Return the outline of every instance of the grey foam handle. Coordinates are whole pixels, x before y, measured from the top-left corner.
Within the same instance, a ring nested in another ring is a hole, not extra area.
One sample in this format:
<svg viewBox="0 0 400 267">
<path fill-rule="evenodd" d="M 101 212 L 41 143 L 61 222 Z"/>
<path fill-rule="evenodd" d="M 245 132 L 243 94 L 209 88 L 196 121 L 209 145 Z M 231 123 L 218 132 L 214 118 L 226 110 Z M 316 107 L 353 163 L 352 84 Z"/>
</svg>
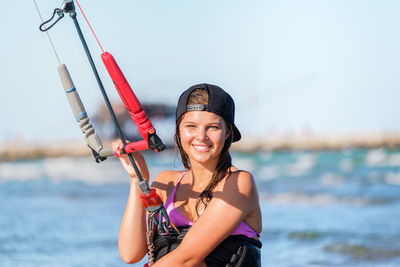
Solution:
<svg viewBox="0 0 400 267">
<path fill-rule="evenodd" d="M 113 150 L 110 148 L 104 148 L 99 151 L 101 152 L 98 152 L 100 156 L 105 157 L 115 156 L 114 155 Z"/>
<path fill-rule="evenodd" d="M 80 98 L 65 64 L 59 64 L 58 71 L 65 91 L 70 105 L 76 119 L 83 134 L 84 134 L 87 145 L 101 156 L 106 157 L 114 155 L 111 149 L 104 149 L 101 141 L 99 137 L 95 134 L 95 130 L 90 122 L 85 109 Z"/>
</svg>

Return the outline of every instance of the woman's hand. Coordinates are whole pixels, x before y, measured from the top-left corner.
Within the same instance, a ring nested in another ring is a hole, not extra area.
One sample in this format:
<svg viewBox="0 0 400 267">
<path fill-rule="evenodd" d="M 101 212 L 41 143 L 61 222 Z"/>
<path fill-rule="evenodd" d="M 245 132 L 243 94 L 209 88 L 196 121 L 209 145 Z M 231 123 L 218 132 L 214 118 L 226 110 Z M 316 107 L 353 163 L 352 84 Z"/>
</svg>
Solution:
<svg viewBox="0 0 400 267">
<path fill-rule="evenodd" d="M 121 140 L 117 140 L 113 142 L 112 143 L 112 148 L 115 155 L 119 158 L 122 165 L 127 172 L 131 178 L 137 178 L 137 175 L 128 156 L 129 155 L 125 153 L 121 153 L 123 152 L 123 145 Z M 137 151 L 137 152 L 132 153 L 132 155 L 142 177 L 148 181 L 149 179 L 149 173 L 147 165 L 143 156 L 141 152 Z"/>
</svg>

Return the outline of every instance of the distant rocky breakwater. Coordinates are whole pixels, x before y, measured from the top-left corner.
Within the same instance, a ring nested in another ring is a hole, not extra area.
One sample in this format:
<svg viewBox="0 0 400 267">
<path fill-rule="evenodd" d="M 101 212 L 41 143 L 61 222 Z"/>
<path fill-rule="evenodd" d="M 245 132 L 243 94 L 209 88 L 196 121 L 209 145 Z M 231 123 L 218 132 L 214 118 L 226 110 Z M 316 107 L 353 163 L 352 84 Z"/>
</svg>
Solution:
<svg viewBox="0 0 400 267">
<path fill-rule="evenodd" d="M 400 131 L 394 132 L 364 133 L 338 134 L 269 134 L 261 138 L 255 137 L 245 136 L 242 142 L 234 143 L 232 147 L 236 150 L 248 152 L 263 150 L 275 151 L 276 150 L 337 150 L 363 148 L 370 149 L 383 147 L 384 148 L 400 148 Z"/>
<path fill-rule="evenodd" d="M 245 134 L 241 141 L 232 145 L 232 150 L 236 151 L 249 153 L 257 151 L 304 150 L 338 150 L 354 148 L 363 148 L 370 149 L 383 147 L 391 149 L 400 148 L 400 132 L 386 132 L 384 133 L 339 134 L 269 134 L 262 137 L 257 137 L 246 135 Z M 8 142 L 0 141 L 0 161 L 8 161 L 29 160 L 50 157 L 60 157 L 64 156 L 73 157 L 81 157 L 90 156 L 91 152 L 83 140 L 60 140 L 47 143 L 12 141 Z M 111 141 L 104 142 L 104 147 L 111 147 Z M 168 148 L 173 148 L 172 143 Z"/>
</svg>

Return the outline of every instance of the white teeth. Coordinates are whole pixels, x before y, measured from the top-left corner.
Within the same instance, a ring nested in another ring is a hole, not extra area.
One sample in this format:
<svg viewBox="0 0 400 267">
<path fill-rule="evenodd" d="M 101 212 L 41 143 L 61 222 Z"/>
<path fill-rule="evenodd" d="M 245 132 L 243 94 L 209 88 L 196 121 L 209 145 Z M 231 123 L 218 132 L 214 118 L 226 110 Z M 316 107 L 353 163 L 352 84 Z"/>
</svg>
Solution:
<svg viewBox="0 0 400 267">
<path fill-rule="evenodd" d="M 209 147 L 207 146 L 200 146 L 194 145 L 194 148 L 199 151 L 205 151 L 209 149 Z"/>
</svg>

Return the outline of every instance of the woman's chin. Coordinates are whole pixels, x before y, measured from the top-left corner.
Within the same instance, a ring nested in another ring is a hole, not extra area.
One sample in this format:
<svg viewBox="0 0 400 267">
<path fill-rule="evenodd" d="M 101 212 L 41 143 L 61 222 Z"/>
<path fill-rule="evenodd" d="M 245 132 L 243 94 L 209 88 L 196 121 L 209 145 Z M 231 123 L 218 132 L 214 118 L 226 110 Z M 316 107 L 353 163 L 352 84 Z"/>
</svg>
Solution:
<svg viewBox="0 0 400 267">
<path fill-rule="evenodd" d="M 213 161 L 213 156 L 208 153 L 196 153 L 191 155 L 190 154 L 190 158 L 191 162 L 195 161 L 201 164 L 205 164 L 209 163 Z"/>
</svg>

